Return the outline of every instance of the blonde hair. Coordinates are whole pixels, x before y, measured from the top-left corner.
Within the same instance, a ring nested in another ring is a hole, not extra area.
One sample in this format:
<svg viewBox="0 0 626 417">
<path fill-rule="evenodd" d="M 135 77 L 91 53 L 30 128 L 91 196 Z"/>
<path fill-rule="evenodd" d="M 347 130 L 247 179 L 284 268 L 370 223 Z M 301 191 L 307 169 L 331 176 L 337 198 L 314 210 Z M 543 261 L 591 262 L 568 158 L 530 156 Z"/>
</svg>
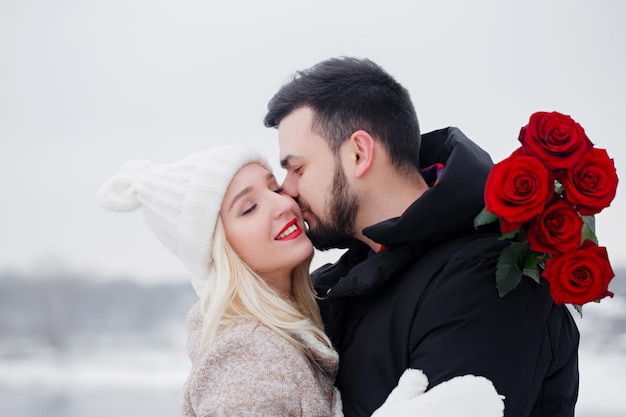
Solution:
<svg viewBox="0 0 626 417">
<path fill-rule="evenodd" d="M 309 265 L 313 255 L 296 267 L 291 275 L 293 297 L 287 297 L 274 289 L 260 276 L 253 271 L 241 259 L 227 241 L 222 220 L 218 215 L 214 235 L 209 278 L 201 294 L 200 300 L 202 309 L 205 314 L 202 342 L 207 347 L 215 338 L 221 326 L 230 326 L 240 319 L 249 319 L 256 320 L 274 331 L 308 356 L 312 356 L 306 345 L 294 335 L 300 333 L 311 334 L 328 347 L 333 347 L 323 330 L 323 326 L 313 287 L 309 277 Z"/>
</svg>

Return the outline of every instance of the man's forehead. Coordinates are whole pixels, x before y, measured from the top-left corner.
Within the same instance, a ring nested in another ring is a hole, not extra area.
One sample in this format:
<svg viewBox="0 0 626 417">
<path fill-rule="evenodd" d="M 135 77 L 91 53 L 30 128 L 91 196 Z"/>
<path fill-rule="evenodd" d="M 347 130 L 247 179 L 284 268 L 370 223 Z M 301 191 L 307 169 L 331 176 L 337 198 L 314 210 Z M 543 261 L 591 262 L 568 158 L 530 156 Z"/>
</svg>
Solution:
<svg viewBox="0 0 626 417">
<path fill-rule="evenodd" d="M 307 134 L 302 134 L 302 132 L 286 131 L 279 131 L 279 158 L 281 166 L 285 167 L 286 166 L 291 165 L 296 162 L 302 162 L 311 151 L 311 147 L 315 147 L 314 140 Z"/>
</svg>

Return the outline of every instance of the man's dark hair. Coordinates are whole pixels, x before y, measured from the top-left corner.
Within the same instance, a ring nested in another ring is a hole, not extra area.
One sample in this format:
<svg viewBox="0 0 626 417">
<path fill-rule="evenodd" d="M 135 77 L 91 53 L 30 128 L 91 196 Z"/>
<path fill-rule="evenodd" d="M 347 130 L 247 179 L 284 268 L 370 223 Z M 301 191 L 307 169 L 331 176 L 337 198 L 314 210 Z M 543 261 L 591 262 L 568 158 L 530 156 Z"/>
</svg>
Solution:
<svg viewBox="0 0 626 417">
<path fill-rule="evenodd" d="M 314 114 L 312 125 L 313 130 L 327 140 L 333 152 L 337 153 L 342 144 L 357 130 L 365 130 L 383 144 L 390 156 L 392 164 L 401 171 L 412 171 L 419 166 L 419 151 L 421 140 L 417 116 L 408 91 L 378 65 L 368 59 L 360 59 L 344 57 L 325 60 L 308 69 L 297 72 L 290 81 L 277 92 L 268 104 L 268 112 L 263 120 L 266 127 L 277 127 L 282 119 L 295 110 L 304 107 L 312 108 Z"/>
</svg>

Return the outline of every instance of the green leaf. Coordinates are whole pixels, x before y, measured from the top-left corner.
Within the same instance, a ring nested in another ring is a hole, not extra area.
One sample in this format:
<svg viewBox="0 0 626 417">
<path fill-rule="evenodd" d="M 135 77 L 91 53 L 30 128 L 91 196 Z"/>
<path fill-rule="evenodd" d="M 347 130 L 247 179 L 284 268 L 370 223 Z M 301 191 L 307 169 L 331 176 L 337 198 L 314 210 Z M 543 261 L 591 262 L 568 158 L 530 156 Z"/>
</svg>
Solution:
<svg viewBox="0 0 626 417">
<path fill-rule="evenodd" d="M 583 221 L 592 231 L 595 235 L 595 217 L 593 216 L 581 216 Z"/>
<path fill-rule="evenodd" d="M 595 231 L 595 216 L 582 216 L 583 221 L 584 223 L 581 236 L 581 244 L 586 240 L 591 240 L 597 244 L 598 244 L 598 240 Z"/>
<path fill-rule="evenodd" d="M 486 208 L 482 208 L 484 209 L 475 217 L 474 222 L 474 227 L 477 228 L 480 226 L 488 224 L 495 222 L 498 218 L 496 215 L 491 213 L 486 210 Z"/>
<path fill-rule="evenodd" d="M 538 266 L 544 258 L 545 254 L 536 252 L 528 249 L 525 256 L 523 266 L 523 274 L 531 278 L 539 284 L 541 279 L 540 272 Z"/>
<path fill-rule="evenodd" d="M 529 250 L 526 255 L 526 256 L 524 260 L 523 268 L 524 270 L 528 269 L 532 269 L 536 268 L 539 263 L 543 260 L 543 253 L 540 253 Z"/>
<path fill-rule="evenodd" d="M 496 284 L 500 297 L 502 297 L 515 288 L 521 281 L 523 274 L 519 267 L 517 265 L 520 255 L 525 249 L 526 244 L 522 243 L 514 242 L 503 250 L 498 260 L 496 271 Z"/>
<path fill-rule="evenodd" d="M 598 240 L 594 232 L 585 224 L 584 224 L 582 229 L 581 238 L 581 244 L 586 240 L 592 240 L 594 243 L 598 244 Z"/>
<path fill-rule="evenodd" d="M 574 308 L 579 314 L 581 318 L 583 317 L 582 310 L 582 305 L 574 304 L 571 305 L 574 307 Z"/>
<path fill-rule="evenodd" d="M 502 235 L 499 239 L 500 240 L 512 239 L 512 238 L 516 236 L 521 229 L 518 229 L 513 231 Z"/>
<path fill-rule="evenodd" d="M 533 268 L 524 268 L 523 273 L 523 275 L 527 276 L 531 278 L 538 283 L 540 283 L 541 276 L 538 268 L 536 266 Z"/>
<path fill-rule="evenodd" d="M 562 184 L 557 180 L 555 179 L 554 181 L 555 189 L 554 191 L 558 194 L 562 194 L 564 190 L 564 188 Z"/>
</svg>

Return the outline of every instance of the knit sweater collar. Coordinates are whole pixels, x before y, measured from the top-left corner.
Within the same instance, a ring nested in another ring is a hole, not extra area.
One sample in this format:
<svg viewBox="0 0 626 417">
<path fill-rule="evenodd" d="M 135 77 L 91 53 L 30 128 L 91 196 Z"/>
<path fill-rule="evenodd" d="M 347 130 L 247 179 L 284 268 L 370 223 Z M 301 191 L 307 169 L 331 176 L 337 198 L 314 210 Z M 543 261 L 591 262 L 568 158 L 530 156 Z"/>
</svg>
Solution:
<svg viewBox="0 0 626 417">
<path fill-rule="evenodd" d="M 303 343 L 311 354 L 311 358 L 323 373 L 330 377 L 334 380 L 338 368 L 339 358 L 338 354 L 335 350 L 328 346 L 327 346 L 313 336 L 312 334 L 304 332 L 296 332 L 294 336 Z"/>
</svg>

